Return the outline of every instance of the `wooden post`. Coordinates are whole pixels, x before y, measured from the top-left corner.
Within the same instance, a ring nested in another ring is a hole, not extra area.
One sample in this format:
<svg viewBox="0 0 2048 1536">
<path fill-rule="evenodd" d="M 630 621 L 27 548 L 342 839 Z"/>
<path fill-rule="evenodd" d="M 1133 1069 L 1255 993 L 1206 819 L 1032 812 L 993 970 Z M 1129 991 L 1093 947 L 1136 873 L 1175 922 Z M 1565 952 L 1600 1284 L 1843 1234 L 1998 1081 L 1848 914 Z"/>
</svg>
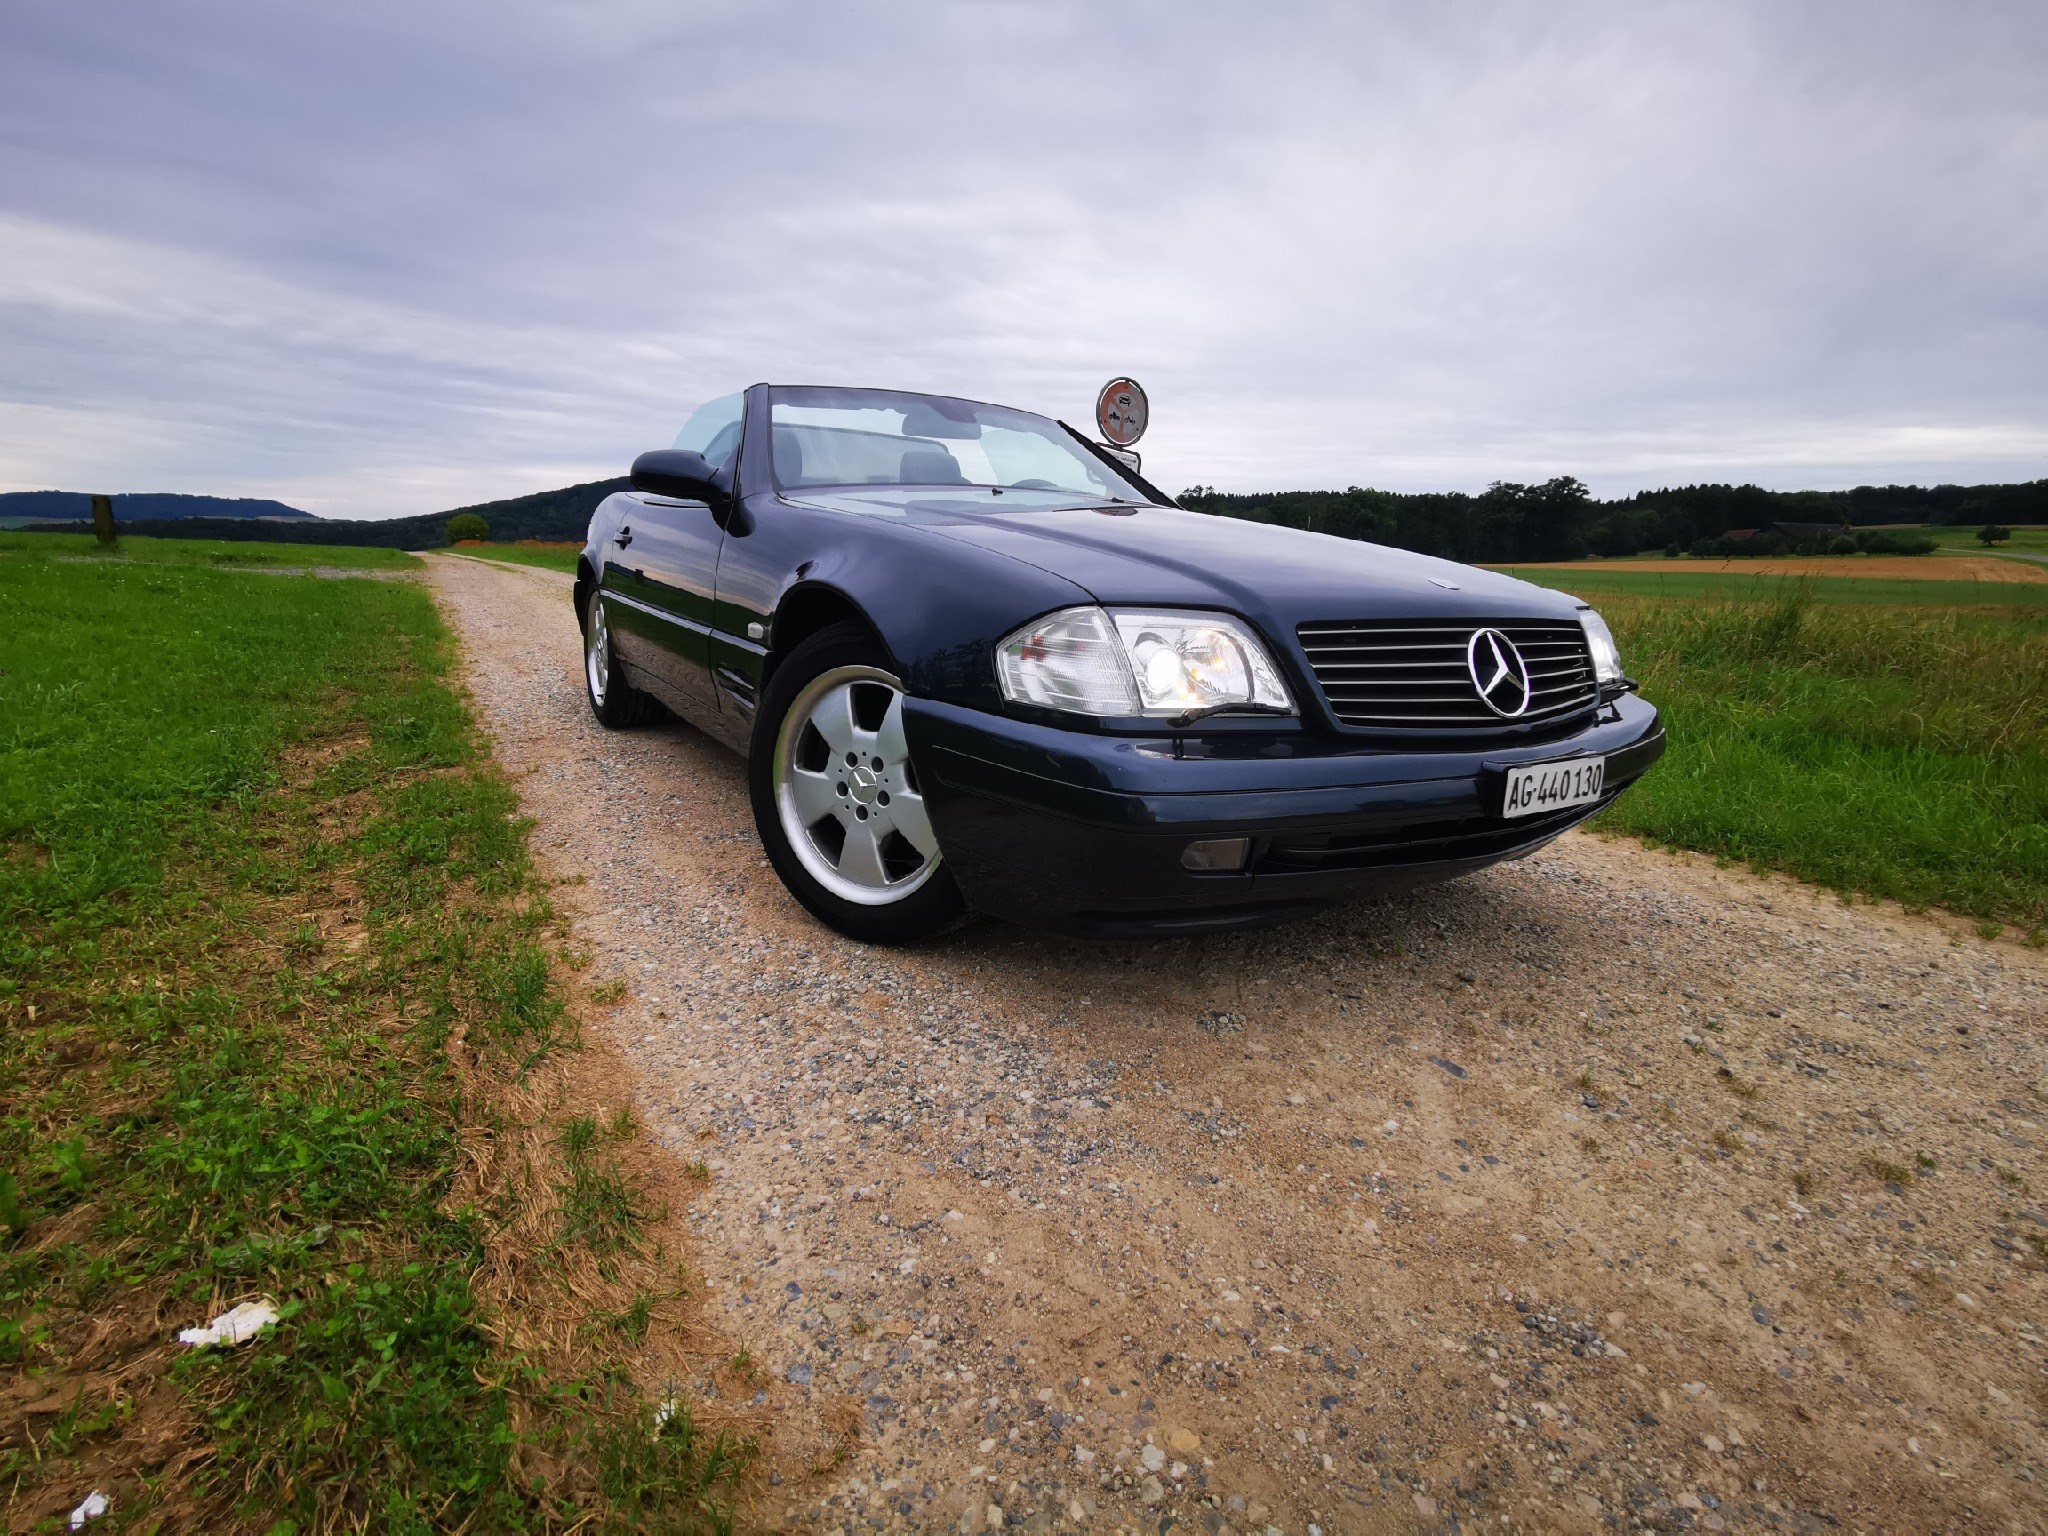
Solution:
<svg viewBox="0 0 2048 1536">
<path fill-rule="evenodd" d="M 116 548 L 116 533 L 112 509 L 112 498 L 105 495 L 92 495 L 90 499 L 93 524 L 98 543 L 103 548 Z"/>
</svg>

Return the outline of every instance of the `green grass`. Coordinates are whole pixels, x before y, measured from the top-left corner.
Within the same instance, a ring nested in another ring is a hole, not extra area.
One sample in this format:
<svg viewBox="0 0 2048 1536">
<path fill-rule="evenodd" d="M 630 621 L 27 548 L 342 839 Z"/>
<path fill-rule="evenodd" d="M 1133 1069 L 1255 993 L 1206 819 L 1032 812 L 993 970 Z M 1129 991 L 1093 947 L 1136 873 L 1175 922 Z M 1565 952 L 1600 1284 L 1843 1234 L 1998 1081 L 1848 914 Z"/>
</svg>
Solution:
<svg viewBox="0 0 2048 1536">
<path fill-rule="evenodd" d="M 580 551 L 575 549 L 557 549 L 507 544 L 453 549 L 442 552 L 466 557 L 533 566 L 572 573 L 576 570 Z"/>
<path fill-rule="evenodd" d="M 1494 567 L 1507 574 L 1535 584 L 1591 598 L 1613 595 L 1737 602 L 1773 602 L 1797 596 L 1813 604 L 1943 607 L 1985 606 L 2048 609 L 2048 582 L 1992 582 L 1791 575 L 1780 576 L 1708 570 L 1672 572 L 1604 569 L 1596 563 L 1574 568 Z"/>
<path fill-rule="evenodd" d="M 557 1188 L 560 1204 L 559 1243 L 583 1247 L 604 1259 L 638 1247 L 638 1235 L 645 1213 L 635 1193 L 620 1175 L 615 1161 L 604 1159 L 598 1151 L 599 1132 L 593 1117 L 573 1118 L 564 1129 L 559 1141 L 568 1177 Z"/>
<path fill-rule="evenodd" d="M 511 1185 L 471 1189 L 465 1139 L 503 1120 L 494 1096 L 574 1041 L 549 958 L 557 932 L 512 799 L 449 684 L 447 640 L 426 594 L 411 583 L 262 581 L 180 560 L 71 562 L 56 537 L 0 557 L 0 1368 L 67 1402 L 61 1414 L 26 1417 L 0 1404 L 0 1482 L 16 1522 L 62 1514 L 91 1486 L 110 1492 L 123 1527 L 306 1529 L 723 1529 L 739 1449 L 676 1418 L 660 1425 L 632 1387 L 624 1342 L 570 1372 L 496 1345 L 518 1317 L 488 1310 L 473 1277 L 516 1260 L 565 1317 L 621 1313 L 630 1289 L 588 1288 L 584 1267 L 635 1251 L 640 1202 L 588 1145 L 562 1171 L 578 1192 L 548 1252 L 507 1257 L 506 1233 L 557 1199 L 552 1164 Z M 167 1331 L 260 1293 L 278 1301 L 284 1322 L 242 1348 L 185 1354 L 166 1345 Z M 195 1467 L 168 1456 L 193 1438 L 212 1449 Z"/>
<path fill-rule="evenodd" d="M 1957 550 L 1982 553 L 1988 550 L 1975 536 L 1983 523 L 1944 527 L 1931 527 L 1913 530 L 1937 541 L 1943 550 Z M 1989 548 L 1991 553 L 2018 552 L 2048 554 L 2048 525 L 2010 525 L 2012 529 L 2012 538 Z"/>
<path fill-rule="evenodd" d="M 82 557 L 135 564 L 256 568 L 311 568 L 316 566 L 371 570 L 420 570 L 419 558 L 401 551 L 374 547 L 307 545 L 253 541 L 197 540 L 123 536 L 112 553 L 102 550 L 91 535 L 0 532 L 0 560 L 10 555 Z"/>
<path fill-rule="evenodd" d="M 1645 695 L 1663 709 L 1671 741 L 1665 759 L 1601 819 L 1610 828 L 1787 872 L 1834 888 L 2038 930 L 2048 919 L 2048 614 L 2022 609 L 1826 606 L 1799 594 L 1775 603 L 1723 605 L 1620 598 L 1603 606 Z"/>
</svg>

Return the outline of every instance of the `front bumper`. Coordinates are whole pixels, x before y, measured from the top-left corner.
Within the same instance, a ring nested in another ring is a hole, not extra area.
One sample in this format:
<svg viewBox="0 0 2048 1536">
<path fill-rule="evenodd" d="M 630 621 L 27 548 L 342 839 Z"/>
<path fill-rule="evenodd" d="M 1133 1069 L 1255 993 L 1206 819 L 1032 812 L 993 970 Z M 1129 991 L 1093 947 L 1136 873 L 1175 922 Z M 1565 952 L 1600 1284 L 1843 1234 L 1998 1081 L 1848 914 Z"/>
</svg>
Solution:
<svg viewBox="0 0 2048 1536">
<path fill-rule="evenodd" d="M 1346 897 L 1442 880 L 1534 851 L 1611 801 L 1656 761 L 1665 745 L 1656 708 L 1630 694 L 1601 707 L 1591 724 L 1569 736 L 1499 750 L 1400 750 L 1306 733 L 1245 733 L 1192 740 L 1108 736 L 1041 725 L 925 700 L 904 701 L 909 740 L 944 856 L 970 905 L 994 915 L 1086 937 L 1186 934 L 1252 926 L 1285 918 Z M 1512 820 L 1499 816 L 1501 774 L 1509 767 L 1584 754 L 1607 755 L 1606 795 L 1598 804 Z M 1251 839 L 1249 858 L 1240 873 L 1194 873 L 1181 862 L 1190 841 L 1237 837 Z"/>
</svg>

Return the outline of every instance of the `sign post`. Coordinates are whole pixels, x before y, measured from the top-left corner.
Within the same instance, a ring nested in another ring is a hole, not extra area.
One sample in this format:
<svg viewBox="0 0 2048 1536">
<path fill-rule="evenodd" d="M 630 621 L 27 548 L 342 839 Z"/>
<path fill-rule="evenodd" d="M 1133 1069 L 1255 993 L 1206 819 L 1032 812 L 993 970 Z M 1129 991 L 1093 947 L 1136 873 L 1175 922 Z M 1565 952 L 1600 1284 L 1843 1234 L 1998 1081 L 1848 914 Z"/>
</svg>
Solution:
<svg viewBox="0 0 2048 1536">
<path fill-rule="evenodd" d="M 1105 441 L 1115 447 L 1129 448 L 1139 440 L 1148 425 L 1149 405 L 1145 392 L 1132 378 L 1118 377 L 1106 384 L 1097 399 L 1096 420 Z"/>
<path fill-rule="evenodd" d="M 1126 376 L 1118 376 L 1104 386 L 1098 397 L 1095 419 L 1105 445 L 1113 456 L 1126 463 L 1134 472 L 1140 469 L 1141 460 L 1132 447 L 1145 432 L 1149 419 L 1149 402 L 1143 389 L 1136 381 Z"/>
</svg>

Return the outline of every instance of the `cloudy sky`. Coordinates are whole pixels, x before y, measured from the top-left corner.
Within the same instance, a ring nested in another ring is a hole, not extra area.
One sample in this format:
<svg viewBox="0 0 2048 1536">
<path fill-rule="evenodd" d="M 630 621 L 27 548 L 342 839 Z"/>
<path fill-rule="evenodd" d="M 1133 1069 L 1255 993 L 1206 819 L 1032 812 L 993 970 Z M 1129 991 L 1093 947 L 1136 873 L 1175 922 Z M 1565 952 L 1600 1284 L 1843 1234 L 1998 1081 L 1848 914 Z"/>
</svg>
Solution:
<svg viewBox="0 0 2048 1536">
<path fill-rule="evenodd" d="M 1575 472 L 1604 494 L 1710 478 L 1788 487 L 2048 477 L 2048 7 L 2037 0 L 1425 3 L 641 0 L 5 0 L 0 5 L 0 487 L 271 495 L 332 517 L 407 514 L 619 473 L 635 451 L 667 443 L 694 403 L 752 380 L 885 384 L 996 399 L 1083 421 L 1104 378 L 1130 371 L 1153 397 L 1146 468 L 1166 486 L 1456 488 Z"/>
</svg>

